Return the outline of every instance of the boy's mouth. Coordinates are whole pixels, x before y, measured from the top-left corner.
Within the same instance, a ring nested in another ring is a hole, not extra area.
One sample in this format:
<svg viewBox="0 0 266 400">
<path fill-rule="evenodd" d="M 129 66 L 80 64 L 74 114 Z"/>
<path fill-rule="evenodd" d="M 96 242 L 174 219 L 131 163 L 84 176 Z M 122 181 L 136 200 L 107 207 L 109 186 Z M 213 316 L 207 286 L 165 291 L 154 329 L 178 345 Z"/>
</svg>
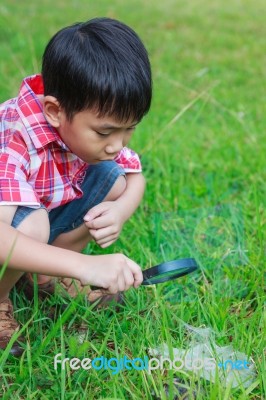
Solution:
<svg viewBox="0 0 266 400">
<path fill-rule="evenodd" d="M 109 157 L 111 158 L 106 158 L 98 160 L 99 161 L 112 161 L 116 158 L 114 157 Z"/>
<path fill-rule="evenodd" d="M 113 161 L 114 159 L 115 158 L 111 158 L 109 159 L 97 159 L 92 161 L 91 163 L 96 163 L 94 164 L 106 161 Z"/>
</svg>

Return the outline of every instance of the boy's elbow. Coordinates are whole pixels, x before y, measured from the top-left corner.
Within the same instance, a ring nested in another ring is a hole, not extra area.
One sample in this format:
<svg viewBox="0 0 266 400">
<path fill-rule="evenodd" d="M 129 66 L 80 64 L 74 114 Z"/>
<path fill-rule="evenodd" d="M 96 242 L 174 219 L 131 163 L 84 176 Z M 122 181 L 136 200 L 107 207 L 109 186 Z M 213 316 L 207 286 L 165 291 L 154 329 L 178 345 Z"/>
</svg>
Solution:
<svg viewBox="0 0 266 400">
<path fill-rule="evenodd" d="M 143 174 L 142 173 L 142 172 L 135 174 L 137 182 L 139 186 L 140 187 L 144 189 L 142 190 L 145 190 L 146 184 L 146 180 Z"/>
<path fill-rule="evenodd" d="M 146 187 L 146 179 L 142 173 L 142 176 L 143 181 L 144 191 Z"/>
<path fill-rule="evenodd" d="M 146 184 L 146 180 L 143 174 L 141 173 L 140 172 L 141 179 L 144 186 L 145 188 Z"/>
<path fill-rule="evenodd" d="M 144 192 L 146 185 L 146 180 L 141 171 L 137 173 L 131 173 L 126 174 L 127 176 L 127 185 L 131 187 L 132 185 L 138 192 L 138 190 L 142 190 Z"/>
<path fill-rule="evenodd" d="M 146 186 L 146 180 L 143 174 L 141 172 L 140 175 L 140 186 L 142 190 L 143 195 L 144 194 Z"/>
</svg>

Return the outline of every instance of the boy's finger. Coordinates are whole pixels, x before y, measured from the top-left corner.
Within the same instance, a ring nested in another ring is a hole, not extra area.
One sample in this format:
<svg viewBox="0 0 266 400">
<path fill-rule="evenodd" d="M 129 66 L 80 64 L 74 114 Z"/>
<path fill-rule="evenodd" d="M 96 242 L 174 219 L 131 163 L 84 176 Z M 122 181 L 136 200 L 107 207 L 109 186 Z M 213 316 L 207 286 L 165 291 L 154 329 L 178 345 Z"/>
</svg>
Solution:
<svg viewBox="0 0 266 400">
<path fill-rule="evenodd" d="M 97 243 L 101 245 L 116 239 L 118 238 L 118 235 L 115 233 L 114 235 L 112 232 L 108 234 L 108 233 L 106 230 L 107 234 L 100 238 L 97 238 Z"/>
<path fill-rule="evenodd" d="M 108 228 L 96 229 L 89 229 L 90 234 L 92 235 L 95 240 L 100 241 L 109 241 L 109 237 L 110 239 L 114 234 L 111 227 L 106 227 Z"/>
<path fill-rule="evenodd" d="M 143 275 L 141 271 L 139 272 L 141 273 L 138 273 L 134 274 L 134 287 L 137 288 L 140 286 L 143 281 Z"/>
<path fill-rule="evenodd" d="M 84 220 L 88 222 L 93 220 L 99 216 L 105 211 L 106 207 L 104 204 L 105 203 L 100 203 L 89 210 L 83 218 Z"/>
<path fill-rule="evenodd" d="M 103 244 L 99 244 L 101 248 L 106 248 L 113 244 L 115 241 L 115 239 L 114 239 L 112 240 L 111 240 Z"/>
<path fill-rule="evenodd" d="M 108 226 L 112 224 L 108 223 L 109 219 L 108 216 L 101 216 L 101 215 L 92 220 L 88 221 L 85 220 L 85 216 L 84 219 L 84 221 L 87 227 L 91 229 L 99 229 L 108 227 Z"/>
<path fill-rule="evenodd" d="M 125 279 L 124 278 L 124 274 L 120 274 L 117 281 L 117 287 L 119 291 L 124 291 L 126 287 Z"/>
<path fill-rule="evenodd" d="M 124 272 L 125 288 L 125 290 L 128 290 L 132 285 L 133 287 L 134 281 L 134 277 L 132 273 L 129 269 L 125 269 Z"/>
<path fill-rule="evenodd" d="M 132 260 L 128 258 L 128 264 L 133 274 L 134 278 L 134 286 L 135 288 L 139 287 L 143 280 L 143 276 L 142 271 L 139 265 L 137 264 Z"/>
</svg>

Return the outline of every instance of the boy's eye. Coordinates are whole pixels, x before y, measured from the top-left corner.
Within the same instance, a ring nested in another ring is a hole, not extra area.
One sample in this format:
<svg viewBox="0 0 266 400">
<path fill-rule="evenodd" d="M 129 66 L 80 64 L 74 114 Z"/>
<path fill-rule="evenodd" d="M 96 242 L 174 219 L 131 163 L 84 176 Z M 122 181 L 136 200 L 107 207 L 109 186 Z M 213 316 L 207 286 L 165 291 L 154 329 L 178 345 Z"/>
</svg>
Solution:
<svg viewBox="0 0 266 400">
<path fill-rule="evenodd" d="M 106 137 L 110 135 L 107 133 L 103 133 L 96 131 L 95 131 L 97 134 L 103 137 Z"/>
</svg>

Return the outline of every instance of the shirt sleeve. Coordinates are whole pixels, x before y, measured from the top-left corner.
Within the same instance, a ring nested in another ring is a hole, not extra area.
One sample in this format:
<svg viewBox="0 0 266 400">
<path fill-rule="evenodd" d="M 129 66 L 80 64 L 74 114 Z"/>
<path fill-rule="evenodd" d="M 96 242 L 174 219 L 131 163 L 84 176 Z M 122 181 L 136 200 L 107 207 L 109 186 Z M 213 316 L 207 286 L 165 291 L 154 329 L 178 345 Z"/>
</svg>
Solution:
<svg viewBox="0 0 266 400">
<path fill-rule="evenodd" d="M 119 153 L 114 160 L 119 165 L 124 169 L 126 173 L 138 173 L 142 171 L 142 168 L 140 160 L 138 155 L 132 150 L 126 147 L 124 147 Z"/>
<path fill-rule="evenodd" d="M 38 196 L 31 185 L 27 181 L 27 174 L 24 166 L 22 162 L 12 155 L 7 153 L 0 153 L 0 205 L 11 205 L 27 206 L 33 208 L 40 208 L 40 202 Z"/>
</svg>

